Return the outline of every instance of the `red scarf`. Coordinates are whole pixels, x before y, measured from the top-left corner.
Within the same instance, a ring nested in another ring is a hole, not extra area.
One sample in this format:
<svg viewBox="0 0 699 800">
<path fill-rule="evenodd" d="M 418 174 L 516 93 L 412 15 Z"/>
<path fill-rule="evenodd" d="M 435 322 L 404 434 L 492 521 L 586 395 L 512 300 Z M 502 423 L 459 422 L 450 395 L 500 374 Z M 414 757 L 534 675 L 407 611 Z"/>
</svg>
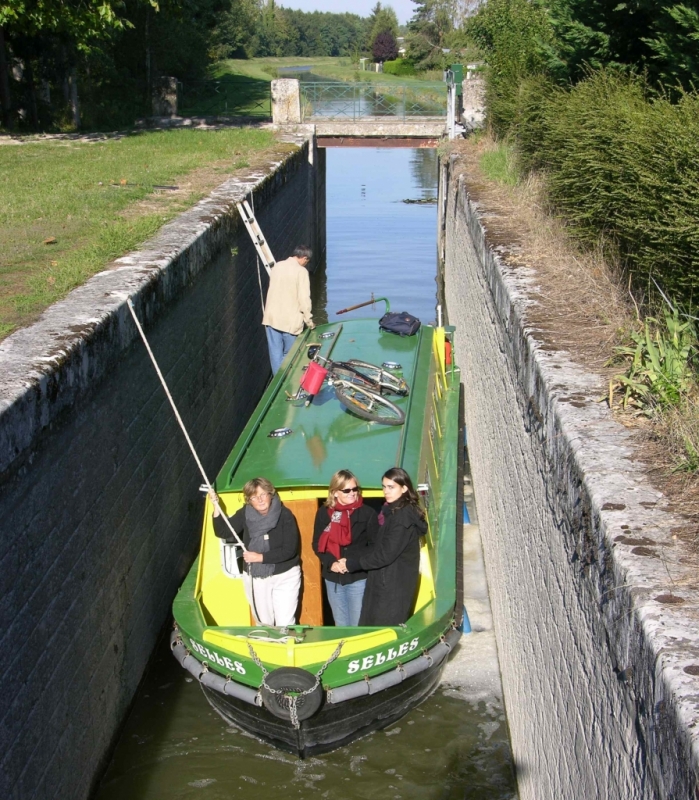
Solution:
<svg viewBox="0 0 699 800">
<path fill-rule="evenodd" d="M 350 516 L 353 511 L 363 505 L 363 500 L 360 496 L 354 503 L 327 508 L 330 521 L 319 538 L 318 547 L 318 552 L 329 552 L 337 559 L 341 558 L 341 547 L 349 545 L 352 540 L 350 522 Z"/>
</svg>

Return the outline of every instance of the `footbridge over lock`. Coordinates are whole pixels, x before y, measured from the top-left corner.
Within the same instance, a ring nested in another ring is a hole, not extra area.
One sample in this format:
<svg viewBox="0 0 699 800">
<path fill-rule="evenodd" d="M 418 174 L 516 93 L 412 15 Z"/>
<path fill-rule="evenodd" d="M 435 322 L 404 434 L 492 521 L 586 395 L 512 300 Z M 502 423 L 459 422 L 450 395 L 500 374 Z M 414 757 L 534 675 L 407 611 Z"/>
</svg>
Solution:
<svg viewBox="0 0 699 800">
<path fill-rule="evenodd" d="M 370 143 L 376 146 L 435 147 L 438 141 L 447 131 L 447 89 L 445 84 L 425 82 L 425 87 L 400 82 L 360 81 L 354 82 L 328 81 L 303 81 L 285 78 L 272 81 L 272 114 L 274 123 L 283 126 L 313 126 L 319 147 L 338 146 L 366 146 Z"/>
</svg>

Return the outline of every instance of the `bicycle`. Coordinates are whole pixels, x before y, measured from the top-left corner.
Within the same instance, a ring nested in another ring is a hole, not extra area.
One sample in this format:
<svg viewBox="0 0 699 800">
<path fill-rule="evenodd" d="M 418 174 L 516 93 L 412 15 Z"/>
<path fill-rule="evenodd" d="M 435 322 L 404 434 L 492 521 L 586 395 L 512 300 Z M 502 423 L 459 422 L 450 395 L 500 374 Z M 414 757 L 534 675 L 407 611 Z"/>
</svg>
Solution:
<svg viewBox="0 0 699 800">
<path fill-rule="evenodd" d="M 405 411 L 383 395 L 386 391 L 403 397 L 409 395 L 409 388 L 404 379 L 392 373 L 386 368 L 354 359 L 347 361 L 333 361 L 328 357 L 319 356 L 320 345 L 309 345 L 308 354 L 311 360 L 301 381 L 299 389 L 295 395 L 289 396 L 288 400 L 303 399 L 306 408 L 311 404 L 325 382 L 332 386 L 339 401 L 352 413 L 361 418 L 387 425 L 402 425 L 405 420 Z"/>
</svg>

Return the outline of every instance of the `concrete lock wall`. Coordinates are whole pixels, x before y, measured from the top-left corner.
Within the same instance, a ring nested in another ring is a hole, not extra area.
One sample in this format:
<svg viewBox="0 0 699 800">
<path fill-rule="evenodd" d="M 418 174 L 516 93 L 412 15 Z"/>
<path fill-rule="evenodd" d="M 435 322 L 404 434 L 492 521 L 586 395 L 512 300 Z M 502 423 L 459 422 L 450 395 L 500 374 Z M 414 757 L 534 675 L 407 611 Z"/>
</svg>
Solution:
<svg viewBox="0 0 699 800">
<path fill-rule="evenodd" d="M 526 315 L 537 279 L 531 270 L 507 267 L 487 241 L 490 212 L 481 219 L 462 179 L 452 178 L 448 165 L 442 165 L 440 188 L 440 240 L 448 321 L 457 327 L 455 354 L 462 368 L 466 394 L 466 427 L 509 723 L 521 800 L 680 798 L 697 797 L 697 634 L 691 604 L 696 570 L 672 532 L 679 521 L 663 509 L 663 497 L 649 485 L 630 448 L 630 434 L 615 422 L 600 399 L 599 380 L 541 341 Z M 508 244 L 497 240 L 497 252 Z"/>
<path fill-rule="evenodd" d="M 8 338 L 0 347 L 0 671 L 2 686 L 0 796 L 4 798 L 86 798 L 135 692 L 175 594 L 197 550 L 203 503 L 198 487 L 202 481 L 136 331 L 125 301 L 131 295 L 160 365 L 207 471 L 213 480 L 268 381 L 269 371 L 255 253 L 233 203 L 252 190 L 257 217 L 276 257 L 283 258 L 300 242 L 324 250 L 324 161 L 301 140 L 300 149 L 261 170 L 227 181 L 206 200 L 170 224 L 140 251 L 119 260 L 46 312 L 37 324 Z"/>
</svg>

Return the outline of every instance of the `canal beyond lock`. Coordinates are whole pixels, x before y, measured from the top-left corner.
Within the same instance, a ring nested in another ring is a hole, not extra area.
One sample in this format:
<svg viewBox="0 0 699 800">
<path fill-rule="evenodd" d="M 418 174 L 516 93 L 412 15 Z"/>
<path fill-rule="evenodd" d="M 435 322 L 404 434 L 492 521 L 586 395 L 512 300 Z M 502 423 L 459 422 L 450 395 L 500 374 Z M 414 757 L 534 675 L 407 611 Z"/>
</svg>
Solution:
<svg viewBox="0 0 699 800">
<path fill-rule="evenodd" d="M 516 796 L 505 716 L 494 676 L 469 667 L 467 657 L 458 669 L 447 669 L 447 681 L 435 694 L 396 724 L 331 753 L 301 761 L 227 725 L 209 706 L 195 680 L 174 661 L 165 636 L 155 654 L 94 800 L 212 800 L 308 798 L 390 800 L 510 800 Z M 393 310 L 407 310 L 427 323 L 434 322 L 436 301 L 437 155 L 434 150 L 394 148 L 332 148 L 327 151 L 327 257 L 313 276 L 314 314 L 317 322 L 336 319 L 336 310 L 369 299 L 370 295 L 390 297 Z M 361 309 L 355 315 L 380 317 L 384 303 L 378 303 L 375 309 Z M 465 654 L 478 633 L 463 638 Z M 480 648 L 473 647 L 474 663 Z"/>
</svg>

